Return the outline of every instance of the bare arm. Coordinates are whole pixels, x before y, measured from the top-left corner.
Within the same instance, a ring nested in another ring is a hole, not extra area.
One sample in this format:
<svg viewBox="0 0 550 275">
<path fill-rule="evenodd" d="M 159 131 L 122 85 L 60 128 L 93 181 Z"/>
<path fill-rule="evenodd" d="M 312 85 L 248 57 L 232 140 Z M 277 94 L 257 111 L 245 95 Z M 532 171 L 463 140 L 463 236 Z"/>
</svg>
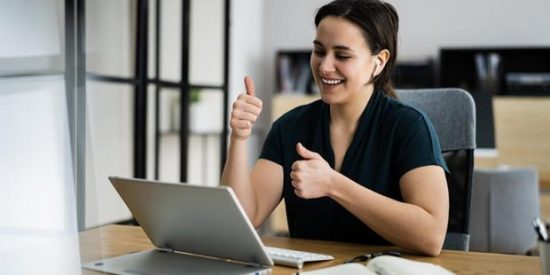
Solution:
<svg viewBox="0 0 550 275">
<path fill-rule="evenodd" d="M 248 158 L 247 141 L 251 133 L 253 123 L 256 121 L 262 110 L 262 102 L 255 95 L 255 87 L 250 77 L 245 77 L 246 94 L 240 95 L 233 105 L 230 124 L 232 130 L 230 140 L 228 155 L 222 175 L 221 181 L 223 185 L 230 186 L 234 191 L 252 223 L 255 227 L 259 227 L 279 202 L 282 194 L 283 176 L 283 170 L 280 165 L 270 161 L 260 159 L 253 168 L 250 173 L 248 169 Z"/>
<path fill-rule="evenodd" d="M 246 140 L 242 140 L 231 137 L 226 162 L 222 174 L 221 183 L 231 187 L 235 193 L 250 219 L 253 221 L 256 214 L 256 198 L 253 190 L 251 187 L 251 181 L 248 166 L 247 155 L 248 153 Z"/>
<path fill-rule="evenodd" d="M 389 241 L 401 247 L 432 256 L 436 256 L 440 254 L 447 228 L 449 203 L 446 180 L 442 168 L 438 166 L 426 166 L 411 170 L 401 178 L 400 185 L 404 203 L 381 195 L 358 184 L 338 173 L 334 180 L 335 189 L 328 195 L 342 205 L 376 232 Z"/>
<path fill-rule="evenodd" d="M 298 144 L 297 151 L 305 160 L 295 162 L 291 174 L 292 184 L 298 196 L 306 199 L 327 196 L 335 200 L 372 229 L 387 240 L 401 247 L 417 252 L 433 256 L 440 255 L 447 227 L 449 203 L 447 185 L 443 169 L 438 166 L 427 166 L 416 168 L 403 175 L 400 181 L 400 187 L 404 202 L 401 202 L 377 193 L 355 182 L 334 170 L 317 154 L 306 149 Z"/>
<path fill-rule="evenodd" d="M 255 227 L 259 227 L 281 200 L 283 187 L 283 169 L 281 165 L 265 159 L 259 159 L 254 166 L 250 174 L 247 169 L 246 148 L 246 144 L 231 140 L 229 148 L 229 153 L 222 176 L 222 184 L 231 186 L 252 223 Z"/>
</svg>

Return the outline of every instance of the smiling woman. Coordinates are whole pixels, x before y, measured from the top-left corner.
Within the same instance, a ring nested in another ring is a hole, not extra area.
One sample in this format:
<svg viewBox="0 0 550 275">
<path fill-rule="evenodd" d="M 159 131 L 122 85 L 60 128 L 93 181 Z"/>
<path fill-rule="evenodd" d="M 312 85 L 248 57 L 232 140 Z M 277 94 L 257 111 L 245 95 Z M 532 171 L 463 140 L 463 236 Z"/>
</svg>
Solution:
<svg viewBox="0 0 550 275">
<path fill-rule="evenodd" d="M 330 16 L 320 22 L 317 30 L 317 34 L 314 43 L 314 49 L 311 56 L 311 67 L 314 78 L 319 88 L 321 96 L 324 102 L 328 104 L 340 104 L 347 103 L 357 100 L 364 102 L 366 98 L 370 97 L 372 90 L 364 93 L 365 84 L 369 83 L 376 76 L 378 68 L 383 67 L 374 65 L 381 63 L 380 59 L 387 59 L 387 50 L 384 51 L 385 55 L 378 58 L 377 56 L 371 55 L 369 48 L 359 29 L 349 21 L 343 18 Z"/>
<path fill-rule="evenodd" d="M 247 141 L 254 123 L 262 111 L 262 101 L 256 97 L 252 79 L 245 77 L 246 91 L 234 102 L 230 123 L 232 130 L 228 156 L 221 182 L 232 187 L 254 225 L 260 226 L 281 200 L 285 198 L 290 237 L 381 244 L 394 244 L 418 253 L 437 256 L 441 251 L 447 226 L 449 201 L 445 173 L 448 169 L 442 157 L 439 142 L 432 125 L 424 113 L 397 100 L 390 78 L 397 51 L 398 16 L 392 5 L 378 0 L 336 0 L 320 8 L 315 18 L 316 32 L 313 42 L 314 46 L 310 61 L 311 70 L 322 99 L 293 109 L 274 122 L 265 142 L 259 159 L 249 174 L 247 167 Z"/>
</svg>

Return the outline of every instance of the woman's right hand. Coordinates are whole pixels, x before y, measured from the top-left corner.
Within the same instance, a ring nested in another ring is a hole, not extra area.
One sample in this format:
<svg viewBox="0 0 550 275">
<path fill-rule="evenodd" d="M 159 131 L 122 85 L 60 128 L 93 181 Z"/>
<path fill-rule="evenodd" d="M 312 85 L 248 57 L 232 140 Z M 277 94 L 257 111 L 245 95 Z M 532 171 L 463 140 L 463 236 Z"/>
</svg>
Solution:
<svg viewBox="0 0 550 275">
<path fill-rule="evenodd" d="M 255 96 L 255 86 L 251 77 L 247 76 L 244 79 L 246 90 L 246 94 L 240 94 L 233 104 L 233 109 L 231 113 L 230 126 L 232 130 L 231 135 L 232 138 L 240 140 L 245 140 L 249 138 L 251 134 L 252 126 L 256 121 L 262 110 L 262 101 Z"/>
</svg>

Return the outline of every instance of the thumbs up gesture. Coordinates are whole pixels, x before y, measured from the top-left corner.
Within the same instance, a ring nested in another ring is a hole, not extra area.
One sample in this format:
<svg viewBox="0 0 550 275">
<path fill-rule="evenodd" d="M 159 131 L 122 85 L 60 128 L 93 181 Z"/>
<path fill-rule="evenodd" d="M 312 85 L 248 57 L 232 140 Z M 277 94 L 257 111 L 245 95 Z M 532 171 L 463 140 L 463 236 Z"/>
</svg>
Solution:
<svg viewBox="0 0 550 275">
<path fill-rule="evenodd" d="M 233 104 L 230 121 L 230 126 L 232 130 L 231 137 L 240 140 L 245 140 L 250 137 L 253 124 L 255 123 L 262 110 L 262 101 L 255 96 L 255 86 L 251 77 L 247 76 L 244 79 L 246 91 L 245 95 L 241 93 Z"/>
<path fill-rule="evenodd" d="M 299 197 L 307 199 L 324 197 L 328 195 L 331 189 L 331 185 L 336 171 L 332 169 L 328 163 L 317 153 L 309 150 L 300 143 L 296 144 L 296 151 L 304 160 L 299 160 L 293 163 L 290 175 L 292 185 L 295 189 L 295 194 Z"/>
</svg>

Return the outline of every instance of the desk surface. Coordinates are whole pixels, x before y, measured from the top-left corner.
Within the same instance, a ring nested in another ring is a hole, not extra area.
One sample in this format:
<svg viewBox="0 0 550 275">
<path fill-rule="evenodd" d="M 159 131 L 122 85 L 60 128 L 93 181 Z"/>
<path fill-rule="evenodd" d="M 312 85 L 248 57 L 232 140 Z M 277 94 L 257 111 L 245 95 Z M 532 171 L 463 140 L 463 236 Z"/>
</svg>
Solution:
<svg viewBox="0 0 550 275">
<path fill-rule="evenodd" d="M 426 257 L 404 254 L 405 258 L 438 264 L 458 274 L 541 274 L 539 257 L 534 257 L 487 253 L 451 251 L 446 250 L 438 257 Z M 81 262 L 87 262 L 144 250 L 152 248 L 152 244 L 140 227 L 113 225 L 109 225 L 79 233 L 80 243 Z M 386 250 L 388 248 L 356 244 L 271 237 L 263 237 L 262 239 L 266 245 L 329 254 L 335 256 L 335 260 L 326 262 L 305 264 L 304 270 L 316 269 L 342 263 L 346 259 L 369 252 Z M 274 265 L 273 274 L 292 274 L 298 270 Z M 97 273 L 83 269 L 83 274 L 95 274 Z"/>
</svg>

